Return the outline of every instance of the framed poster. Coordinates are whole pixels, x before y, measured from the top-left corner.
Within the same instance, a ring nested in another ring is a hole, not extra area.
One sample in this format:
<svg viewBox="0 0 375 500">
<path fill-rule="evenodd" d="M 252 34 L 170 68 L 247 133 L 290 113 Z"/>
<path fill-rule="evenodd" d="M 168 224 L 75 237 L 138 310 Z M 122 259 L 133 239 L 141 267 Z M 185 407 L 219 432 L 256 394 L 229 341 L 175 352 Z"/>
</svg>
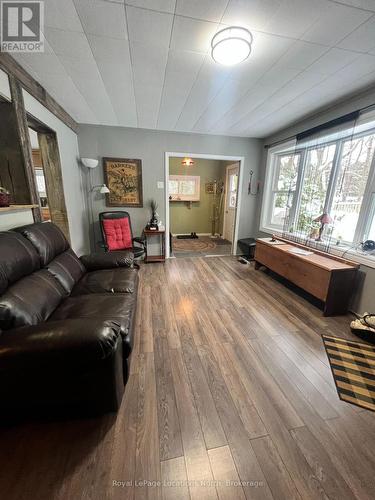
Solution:
<svg viewBox="0 0 375 500">
<path fill-rule="evenodd" d="M 127 207 L 143 207 L 142 178 L 142 161 L 138 159 L 103 158 L 103 163 L 105 182 L 111 192 L 106 195 L 106 205 L 110 207 L 120 206 Z"/>
</svg>

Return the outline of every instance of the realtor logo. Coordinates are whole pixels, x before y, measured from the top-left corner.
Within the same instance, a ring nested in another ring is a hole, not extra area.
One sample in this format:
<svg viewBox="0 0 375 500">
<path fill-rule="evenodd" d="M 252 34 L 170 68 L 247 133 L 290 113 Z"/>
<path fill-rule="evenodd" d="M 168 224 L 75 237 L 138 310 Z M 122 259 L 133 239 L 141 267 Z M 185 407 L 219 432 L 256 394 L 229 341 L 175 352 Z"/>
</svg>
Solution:
<svg viewBox="0 0 375 500">
<path fill-rule="evenodd" d="M 42 29 L 44 20 L 44 1 L 14 0 L 3 0 L 1 3 L 1 51 L 6 52 L 44 52 L 44 45 Z"/>
</svg>

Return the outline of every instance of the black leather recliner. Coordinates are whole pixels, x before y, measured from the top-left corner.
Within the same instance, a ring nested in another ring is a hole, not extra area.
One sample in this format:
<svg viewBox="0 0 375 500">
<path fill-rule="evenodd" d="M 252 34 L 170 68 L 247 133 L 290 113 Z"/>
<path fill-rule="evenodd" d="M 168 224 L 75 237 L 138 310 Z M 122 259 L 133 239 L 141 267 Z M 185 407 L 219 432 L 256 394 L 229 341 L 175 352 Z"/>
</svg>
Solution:
<svg viewBox="0 0 375 500">
<path fill-rule="evenodd" d="M 77 257 L 62 232 L 53 223 L 38 223 L 0 233 L 0 416 L 30 413 L 55 414 L 79 410 L 85 413 L 100 413 L 117 410 L 120 405 L 129 370 L 129 363 L 133 341 L 138 282 L 138 272 L 133 263 L 134 255 L 129 251 Z"/>
</svg>

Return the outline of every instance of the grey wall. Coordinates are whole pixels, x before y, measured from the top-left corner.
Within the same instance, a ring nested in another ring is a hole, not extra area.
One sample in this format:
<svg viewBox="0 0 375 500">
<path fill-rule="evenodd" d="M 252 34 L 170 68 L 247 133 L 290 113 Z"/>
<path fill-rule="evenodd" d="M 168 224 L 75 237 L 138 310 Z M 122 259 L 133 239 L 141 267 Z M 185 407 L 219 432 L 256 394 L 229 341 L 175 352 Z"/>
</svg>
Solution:
<svg viewBox="0 0 375 500">
<path fill-rule="evenodd" d="M 85 180 L 93 185 L 103 183 L 102 157 L 113 157 L 141 159 L 143 170 L 143 195 L 145 204 L 144 208 L 125 208 L 131 213 L 133 231 L 136 235 L 140 234 L 149 218 L 149 210 L 145 205 L 150 198 L 155 198 L 159 206 L 158 212 L 165 223 L 165 194 L 164 189 L 157 189 L 157 181 L 165 181 L 165 152 L 173 152 L 222 155 L 231 156 L 245 156 L 244 177 L 239 228 L 239 238 L 252 236 L 257 230 L 256 212 L 259 197 L 247 195 L 247 186 L 250 169 L 254 171 L 254 180 L 258 179 L 262 147 L 261 140 L 220 136 L 166 132 L 139 129 L 86 125 L 81 125 L 78 134 L 80 156 L 100 159 L 100 165 L 91 172 L 91 180 Z M 92 193 L 88 198 L 92 203 L 93 220 L 97 221 L 99 212 L 106 210 L 105 198 L 96 193 Z M 97 222 L 94 222 L 95 235 L 91 230 L 92 246 L 97 248 L 97 244 L 100 239 L 100 234 Z"/>
<path fill-rule="evenodd" d="M 288 138 L 298 133 L 344 115 L 353 111 L 375 104 L 375 87 L 362 92 L 347 100 L 342 101 L 288 127 L 265 139 L 264 144 L 271 144 Z M 375 269 L 361 265 L 359 276 L 351 307 L 353 311 L 361 314 L 366 311 L 369 312 L 375 312 Z M 264 180 L 267 151 L 264 150 L 261 164 L 262 186 Z M 259 229 L 261 204 L 259 203 L 257 215 L 257 226 Z"/>
</svg>

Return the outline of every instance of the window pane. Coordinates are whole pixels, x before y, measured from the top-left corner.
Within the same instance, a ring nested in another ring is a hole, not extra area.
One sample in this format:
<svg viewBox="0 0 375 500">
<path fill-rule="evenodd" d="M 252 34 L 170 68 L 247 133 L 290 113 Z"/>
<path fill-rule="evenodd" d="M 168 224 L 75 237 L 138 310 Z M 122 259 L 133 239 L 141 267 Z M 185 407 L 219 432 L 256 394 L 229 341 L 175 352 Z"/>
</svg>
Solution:
<svg viewBox="0 0 375 500">
<path fill-rule="evenodd" d="M 278 175 L 276 181 L 275 191 L 287 191 L 291 190 L 294 191 L 296 187 L 300 158 L 300 154 L 292 154 L 288 155 L 278 156 L 278 166 L 277 170 Z"/>
<path fill-rule="evenodd" d="M 330 214 L 334 221 L 332 236 L 338 239 L 341 239 L 346 242 L 353 242 L 355 232 L 371 165 L 375 148 L 375 135 L 370 135 L 359 138 L 345 141 L 343 145 L 342 158 L 340 164 L 339 175 L 334 196 L 334 200 Z"/>
<path fill-rule="evenodd" d="M 293 197 L 290 193 L 279 192 L 273 194 L 273 199 L 271 220 L 271 224 L 279 227 L 283 227 L 286 218 L 289 214 L 289 210 L 291 206 Z"/>
<path fill-rule="evenodd" d="M 298 219 L 298 231 L 305 233 L 310 233 L 313 227 L 313 220 L 323 213 L 324 209 L 329 182 L 335 153 L 336 145 L 334 144 L 308 150 L 307 154 L 305 170 L 302 186 Z"/>
</svg>

